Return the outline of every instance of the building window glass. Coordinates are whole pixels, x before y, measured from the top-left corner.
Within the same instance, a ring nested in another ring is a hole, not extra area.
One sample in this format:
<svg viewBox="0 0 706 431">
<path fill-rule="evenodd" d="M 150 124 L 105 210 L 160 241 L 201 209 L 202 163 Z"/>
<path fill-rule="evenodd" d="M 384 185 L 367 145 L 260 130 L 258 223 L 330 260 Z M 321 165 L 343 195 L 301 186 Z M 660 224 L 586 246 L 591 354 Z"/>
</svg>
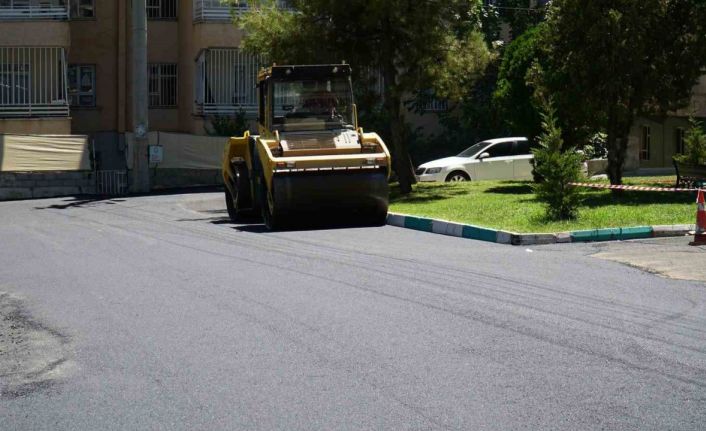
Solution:
<svg viewBox="0 0 706 431">
<path fill-rule="evenodd" d="M 651 131 L 650 126 L 642 126 L 642 137 L 640 151 L 640 160 L 644 160 L 646 161 L 650 160 Z"/>
<path fill-rule="evenodd" d="M 683 128 L 676 128 L 675 131 L 675 152 L 678 154 L 684 154 L 684 147 L 685 129 Z"/>
<path fill-rule="evenodd" d="M 151 64 L 149 67 L 149 107 L 173 107 L 177 106 L 177 64 Z"/>
<path fill-rule="evenodd" d="M 68 90 L 70 105 L 74 107 L 94 107 L 96 102 L 95 93 L 95 65 L 69 65 L 67 72 Z"/>
<path fill-rule="evenodd" d="M 73 19 L 95 18 L 94 0 L 70 0 L 70 17 Z"/>
<path fill-rule="evenodd" d="M 177 0 L 146 0 L 146 10 L 147 18 L 152 20 L 167 19 L 177 19 Z"/>
</svg>

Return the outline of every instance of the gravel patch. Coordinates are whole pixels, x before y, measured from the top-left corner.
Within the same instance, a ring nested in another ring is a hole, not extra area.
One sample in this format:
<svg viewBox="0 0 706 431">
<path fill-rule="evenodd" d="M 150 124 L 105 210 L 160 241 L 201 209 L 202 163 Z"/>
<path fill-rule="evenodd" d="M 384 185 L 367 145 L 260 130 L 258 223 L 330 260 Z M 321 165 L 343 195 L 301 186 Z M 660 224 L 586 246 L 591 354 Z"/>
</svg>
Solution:
<svg viewBox="0 0 706 431">
<path fill-rule="evenodd" d="M 67 337 L 33 318 L 23 306 L 20 299 L 4 292 L 0 292 L 0 398 L 14 398 L 24 396 L 35 391 L 47 388 L 67 376 L 74 367 L 74 363 L 69 356 L 69 341 Z"/>
</svg>

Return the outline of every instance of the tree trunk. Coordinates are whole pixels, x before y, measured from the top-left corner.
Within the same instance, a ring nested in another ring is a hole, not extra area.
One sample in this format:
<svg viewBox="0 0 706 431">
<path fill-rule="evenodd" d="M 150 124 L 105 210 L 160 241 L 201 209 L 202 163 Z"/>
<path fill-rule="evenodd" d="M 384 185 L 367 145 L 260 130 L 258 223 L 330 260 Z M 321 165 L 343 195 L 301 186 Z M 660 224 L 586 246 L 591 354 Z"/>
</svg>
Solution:
<svg viewBox="0 0 706 431">
<path fill-rule="evenodd" d="M 618 113 L 610 109 L 609 113 L 607 133 L 608 161 L 607 174 L 612 185 L 622 185 L 623 171 L 627 149 L 629 131 L 632 124 L 632 115 L 626 115 L 627 118 L 618 118 Z"/>
<path fill-rule="evenodd" d="M 624 162 L 624 151 L 620 152 L 620 147 L 624 145 L 620 138 L 616 136 L 616 131 L 609 131 L 607 139 L 608 155 L 608 159 L 607 174 L 611 184 L 616 185 L 622 184 L 622 170 Z"/>
<path fill-rule="evenodd" d="M 385 70 L 384 77 L 386 82 L 385 99 L 385 107 L 390 116 L 390 127 L 393 158 L 393 163 L 398 179 L 401 194 L 409 194 L 412 190 L 412 184 L 416 183 L 413 164 L 412 164 L 404 137 L 404 129 L 405 125 L 404 118 L 402 114 L 401 99 L 394 84 L 395 80 L 395 74 L 394 70 Z"/>
</svg>

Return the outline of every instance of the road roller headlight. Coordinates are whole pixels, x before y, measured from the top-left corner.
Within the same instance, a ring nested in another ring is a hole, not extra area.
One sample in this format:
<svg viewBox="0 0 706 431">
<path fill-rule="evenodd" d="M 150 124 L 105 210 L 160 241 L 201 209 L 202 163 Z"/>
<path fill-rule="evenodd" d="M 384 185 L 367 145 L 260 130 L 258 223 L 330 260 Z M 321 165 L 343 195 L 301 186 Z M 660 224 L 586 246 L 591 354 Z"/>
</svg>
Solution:
<svg viewBox="0 0 706 431">
<path fill-rule="evenodd" d="M 296 163 L 292 161 L 288 161 L 286 162 L 277 162 L 275 166 L 275 170 L 288 170 L 295 169 L 296 167 Z"/>
</svg>

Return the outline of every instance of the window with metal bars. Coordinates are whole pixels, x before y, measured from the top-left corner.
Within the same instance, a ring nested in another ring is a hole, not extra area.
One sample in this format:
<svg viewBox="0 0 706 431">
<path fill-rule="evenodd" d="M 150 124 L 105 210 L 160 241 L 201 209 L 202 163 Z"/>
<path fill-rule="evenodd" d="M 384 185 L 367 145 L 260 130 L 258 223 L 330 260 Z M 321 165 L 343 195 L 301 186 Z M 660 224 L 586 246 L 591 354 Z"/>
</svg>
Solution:
<svg viewBox="0 0 706 431">
<path fill-rule="evenodd" d="M 70 106 L 75 107 L 94 107 L 96 104 L 95 89 L 95 65 L 69 65 L 67 71 L 68 91 Z"/>
<path fill-rule="evenodd" d="M 70 15 L 71 19 L 89 19 L 95 17 L 95 9 L 94 0 L 70 0 Z"/>
<path fill-rule="evenodd" d="M 147 18 L 151 20 L 159 20 L 164 19 L 168 20 L 177 18 L 177 7 L 178 3 L 177 0 L 146 0 L 146 10 Z"/>
<path fill-rule="evenodd" d="M 149 107 L 177 107 L 177 89 L 178 83 L 177 64 L 149 64 Z"/>
<path fill-rule="evenodd" d="M 642 126 L 642 137 L 640 151 L 639 155 L 641 160 L 649 161 L 650 159 L 651 134 L 651 130 L 650 126 Z"/>
</svg>

